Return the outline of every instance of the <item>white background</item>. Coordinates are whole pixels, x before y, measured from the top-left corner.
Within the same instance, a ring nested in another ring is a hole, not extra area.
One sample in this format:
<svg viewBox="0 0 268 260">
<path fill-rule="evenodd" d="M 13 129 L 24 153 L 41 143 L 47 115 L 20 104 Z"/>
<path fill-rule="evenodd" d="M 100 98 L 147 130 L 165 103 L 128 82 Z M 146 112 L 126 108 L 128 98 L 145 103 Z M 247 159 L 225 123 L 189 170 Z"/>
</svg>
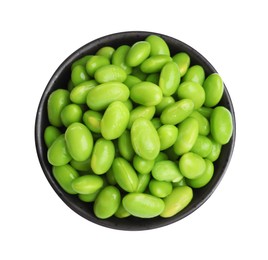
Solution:
<svg viewBox="0 0 268 260">
<path fill-rule="evenodd" d="M 79 1 L 14 1 L 1 1 L 0 8 L 0 120 L 1 177 L 0 182 L 0 259 L 139 259 L 245 259 L 268 259 L 267 244 L 268 223 L 267 162 L 267 104 L 268 72 L 267 1 L 148 1 L 144 0 L 126 1 Z M 178 39 L 190 45 L 205 56 L 222 76 L 233 100 L 237 123 L 237 134 L 235 150 L 228 170 L 218 188 L 204 205 L 188 217 L 172 225 L 148 231 L 131 232 L 108 229 L 89 222 L 76 214 L 63 203 L 50 186 L 41 169 L 36 153 L 34 139 L 34 124 L 37 107 L 45 86 L 53 73 L 63 60 L 82 45 L 106 34 L 132 30 L 142 30 L 162 33 Z"/>
</svg>

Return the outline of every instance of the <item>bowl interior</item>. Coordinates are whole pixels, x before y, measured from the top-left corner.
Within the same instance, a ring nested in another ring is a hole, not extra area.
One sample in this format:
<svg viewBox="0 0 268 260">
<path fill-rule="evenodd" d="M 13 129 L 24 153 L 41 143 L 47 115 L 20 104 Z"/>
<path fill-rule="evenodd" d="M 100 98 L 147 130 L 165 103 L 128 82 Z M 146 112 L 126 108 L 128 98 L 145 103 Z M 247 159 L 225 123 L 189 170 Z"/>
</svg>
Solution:
<svg viewBox="0 0 268 260">
<path fill-rule="evenodd" d="M 65 193 L 59 186 L 52 175 L 52 168 L 47 159 L 47 149 L 43 139 L 44 130 L 49 124 L 47 116 L 47 101 L 51 92 L 58 88 L 66 88 L 70 78 L 71 64 L 76 60 L 86 55 L 95 53 L 100 48 L 104 46 L 111 46 L 115 48 L 121 45 L 126 44 L 131 45 L 136 42 L 145 39 L 148 35 L 153 34 L 161 36 L 168 44 L 172 55 L 178 52 L 185 52 L 189 54 L 191 58 L 191 65 L 198 64 L 203 67 L 207 76 L 212 73 L 216 72 L 213 66 L 200 54 L 195 50 L 186 44 L 176 39 L 159 33 L 138 31 L 139 32 L 126 32 L 118 33 L 102 37 L 87 44 L 80 48 L 68 57 L 59 67 L 55 72 L 46 87 L 41 98 L 37 112 L 35 126 L 35 138 L 38 157 L 42 168 L 47 179 L 60 198 L 72 209 L 81 216 L 97 224 L 111 228 L 125 230 L 143 230 L 161 227 L 177 221 L 185 217 L 190 214 L 203 204 L 210 196 L 216 188 L 221 180 L 225 172 L 231 158 L 234 146 L 235 138 L 235 117 L 232 102 L 226 87 L 220 104 L 229 109 L 233 116 L 233 120 L 234 130 L 233 135 L 229 143 L 223 146 L 219 159 L 214 163 L 215 171 L 213 178 L 205 187 L 198 189 L 194 189 L 194 196 L 192 201 L 189 205 L 176 215 L 167 219 L 159 217 L 151 219 L 142 219 L 131 217 L 120 219 L 114 217 L 104 220 L 96 218 L 89 203 L 82 202 L 76 196 Z"/>
</svg>

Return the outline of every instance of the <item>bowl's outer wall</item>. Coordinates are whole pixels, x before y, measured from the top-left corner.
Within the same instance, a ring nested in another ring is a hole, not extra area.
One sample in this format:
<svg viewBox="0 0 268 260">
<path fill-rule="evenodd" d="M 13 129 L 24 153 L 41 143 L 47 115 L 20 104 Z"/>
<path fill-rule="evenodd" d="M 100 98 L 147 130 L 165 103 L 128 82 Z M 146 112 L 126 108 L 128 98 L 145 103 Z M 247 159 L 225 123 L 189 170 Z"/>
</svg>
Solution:
<svg viewBox="0 0 268 260">
<path fill-rule="evenodd" d="M 77 213 L 88 220 L 100 225 L 111 228 L 123 230 L 144 230 L 156 228 L 171 224 L 189 215 L 199 207 L 209 198 L 216 188 L 221 180 L 229 164 L 234 148 L 236 129 L 234 108 L 229 94 L 225 86 L 223 97 L 220 104 L 228 108 L 231 112 L 233 116 L 233 122 L 234 128 L 233 135 L 229 143 L 223 146 L 220 158 L 214 163 L 215 169 L 215 173 L 211 181 L 205 187 L 198 189 L 194 189 L 194 197 L 191 203 L 184 209 L 176 215 L 167 219 L 159 217 L 151 219 L 142 219 L 131 217 L 120 219 L 114 217 L 104 220 L 96 218 L 92 210 L 92 206 L 79 200 L 76 196 L 65 193 L 57 183 L 52 175 L 51 166 L 48 162 L 47 157 L 47 149 L 43 139 L 44 130 L 49 124 L 47 116 L 47 101 L 50 93 L 56 89 L 61 88 L 67 88 L 67 84 L 70 78 L 71 64 L 76 60 L 86 55 L 95 53 L 100 48 L 104 46 L 111 46 L 115 48 L 125 44 L 131 45 L 136 42 L 145 39 L 148 35 L 153 34 L 161 36 L 168 43 L 172 55 L 182 51 L 188 53 L 191 58 L 191 65 L 198 64 L 204 68 L 206 75 L 217 72 L 211 64 L 200 54 L 196 50 L 184 43 L 171 37 L 159 33 L 140 31 L 126 32 L 117 33 L 100 38 L 85 45 L 80 48 L 68 57 L 59 67 L 55 72 L 48 83 L 44 91 L 38 107 L 35 125 L 35 138 L 37 153 L 41 166 L 47 179 L 55 191 L 66 204 Z"/>
</svg>

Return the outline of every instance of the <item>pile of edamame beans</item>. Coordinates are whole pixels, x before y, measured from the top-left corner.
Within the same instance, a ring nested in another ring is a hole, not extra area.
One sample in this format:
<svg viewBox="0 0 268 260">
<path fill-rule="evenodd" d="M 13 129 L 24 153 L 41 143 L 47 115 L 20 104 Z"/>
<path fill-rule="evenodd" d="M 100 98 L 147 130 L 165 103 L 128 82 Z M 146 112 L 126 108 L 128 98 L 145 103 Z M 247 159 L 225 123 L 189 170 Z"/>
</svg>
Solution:
<svg viewBox="0 0 268 260">
<path fill-rule="evenodd" d="M 47 112 L 49 123 L 44 132 L 44 140 L 47 147 L 47 158 L 52 167 L 53 176 L 64 191 L 75 196 L 86 203 L 92 203 L 94 214 L 101 219 L 106 219 L 112 216 L 123 218 L 130 216 L 142 218 L 152 218 L 158 216 L 165 218 L 174 216 L 188 205 L 193 197 L 193 189 L 204 187 L 214 175 L 214 163 L 220 155 L 222 146 L 229 142 L 233 131 L 232 116 L 229 110 L 219 104 L 224 91 L 224 84 L 217 72 L 206 76 L 203 68 L 199 65 L 191 65 L 190 55 L 182 51 L 171 56 L 167 43 L 159 35 L 149 35 L 148 37 L 131 45 L 122 45 L 118 47 L 104 46 L 92 55 L 86 55 L 72 64 L 70 79 L 67 88 L 59 88 L 50 94 L 47 104 Z"/>
</svg>

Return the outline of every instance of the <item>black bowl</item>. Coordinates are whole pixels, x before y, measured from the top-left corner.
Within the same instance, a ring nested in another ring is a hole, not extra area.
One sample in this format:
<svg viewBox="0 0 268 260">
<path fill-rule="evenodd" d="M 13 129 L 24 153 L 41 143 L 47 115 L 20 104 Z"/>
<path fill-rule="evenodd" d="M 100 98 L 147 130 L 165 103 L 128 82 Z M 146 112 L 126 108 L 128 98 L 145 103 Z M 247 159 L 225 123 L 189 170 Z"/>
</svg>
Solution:
<svg viewBox="0 0 268 260">
<path fill-rule="evenodd" d="M 201 206 L 211 195 L 217 187 L 223 177 L 228 166 L 233 152 L 235 140 L 235 116 L 231 98 L 225 86 L 224 91 L 220 104 L 229 109 L 233 118 L 234 131 L 231 139 L 228 144 L 223 146 L 219 159 L 214 163 L 215 171 L 213 178 L 205 187 L 198 189 L 194 189 L 194 195 L 193 199 L 189 205 L 176 215 L 170 218 L 166 218 L 156 217 L 152 219 L 143 219 L 132 217 L 121 219 L 114 217 L 105 220 L 99 219 L 94 215 L 92 208 L 88 203 L 83 202 L 73 195 L 70 195 L 63 191 L 54 178 L 52 174 L 52 168 L 47 159 L 47 149 L 43 139 L 44 129 L 48 126 L 47 109 L 47 101 L 50 93 L 58 88 L 66 87 L 70 78 L 71 66 L 73 62 L 85 55 L 93 54 L 99 49 L 104 46 L 111 46 L 115 48 L 121 45 L 126 44 L 131 45 L 136 42 L 145 39 L 148 35 L 153 34 L 161 36 L 167 43 L 170 49 L 171 55 L 182 51 L 188 53 L 191 58 L 191 65 L 198 64 L 204 68 L 206 76 L 216 71 L 212 65 L 199 53 L 194 49 L 186 44 L 176 39 L 159 33 L 139 31 L 132 31 L 128 32 L 123 32 L 105 36 L 95 40 L 81 47 L 72 54 L 60 65 L 51 78 L 44 91 L 39 104 L 36 117 L 35 128 L 35 139 L 37 152 L 40 163 L 44 173 L 51 186 L 62 200 L 74 211 L 81 216 L 94 223 L 110 228 L 124 230 L 147 230 L 165 226 L 180 220 L 193 212 Z"/>
</svg>

